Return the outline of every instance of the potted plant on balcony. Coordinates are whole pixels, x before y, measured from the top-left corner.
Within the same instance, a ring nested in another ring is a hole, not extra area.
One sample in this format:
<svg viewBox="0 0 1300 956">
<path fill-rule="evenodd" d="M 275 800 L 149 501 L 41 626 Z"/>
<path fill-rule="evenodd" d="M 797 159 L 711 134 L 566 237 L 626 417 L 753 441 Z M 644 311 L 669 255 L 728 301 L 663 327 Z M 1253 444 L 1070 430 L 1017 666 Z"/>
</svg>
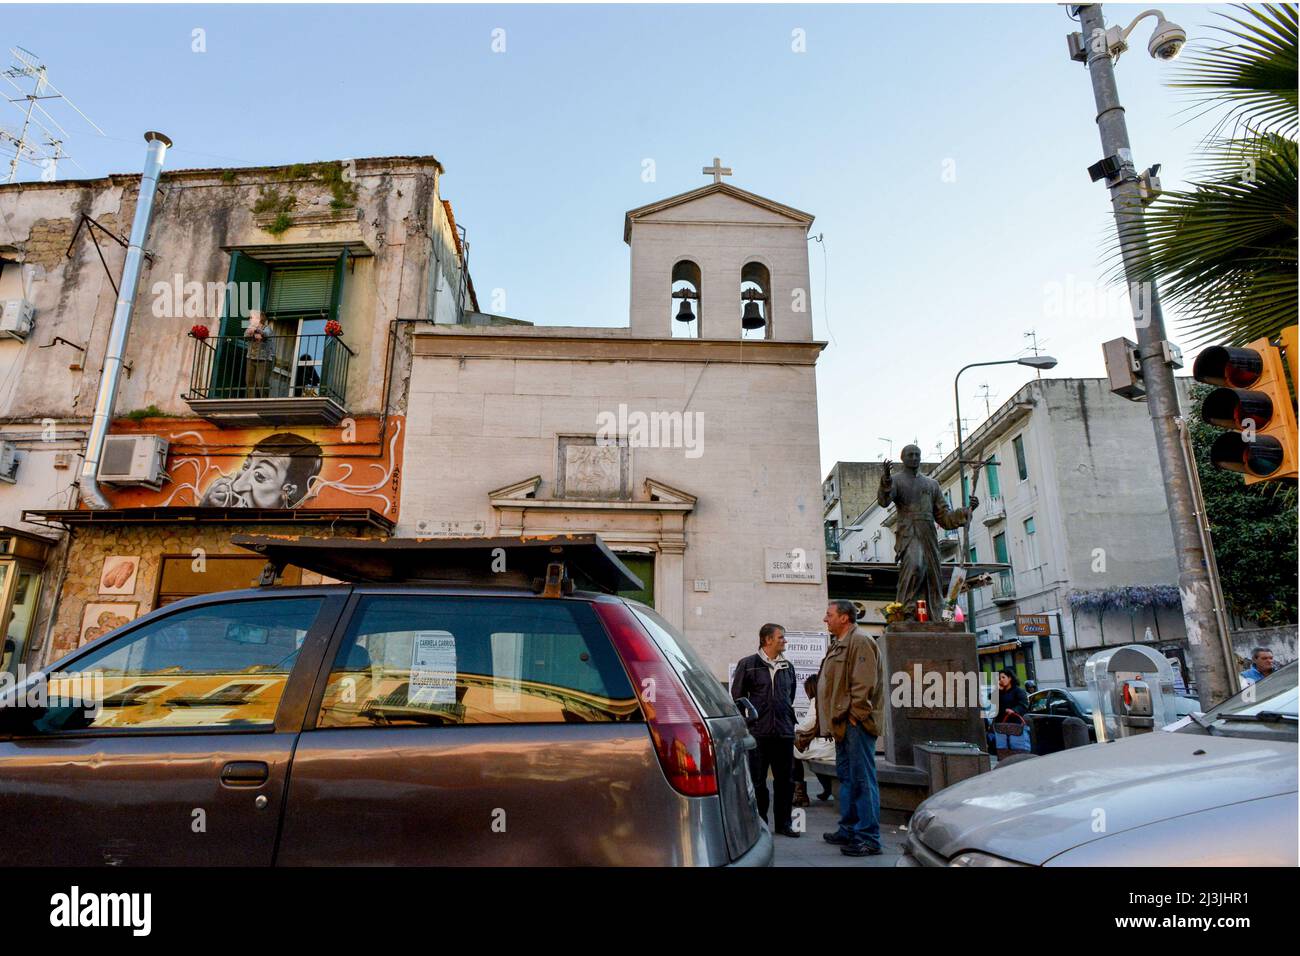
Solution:
<svg viewBox="0 0 1300 956">
<path fill-rule="evenodd" d="M 324 329 L 325 334 L 330 337 L 337 338 L 342 336 L 343 332 L 341 324 L 337 321 L 332 319 L 326 322 Z"/>
<path fill-rule="evenodd" d="M 190 330 L 188 334 L 199 341 L 203 341 L 209 338 L 210 332 L 207 326 L 202 324 L 195 324 Z"/>
</svg>

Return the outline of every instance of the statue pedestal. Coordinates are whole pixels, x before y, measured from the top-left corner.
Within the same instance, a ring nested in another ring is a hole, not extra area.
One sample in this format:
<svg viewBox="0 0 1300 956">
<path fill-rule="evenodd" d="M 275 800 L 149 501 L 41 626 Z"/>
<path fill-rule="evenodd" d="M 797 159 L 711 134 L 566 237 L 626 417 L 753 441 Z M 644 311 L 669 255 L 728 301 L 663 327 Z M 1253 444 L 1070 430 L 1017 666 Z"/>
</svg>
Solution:
<svg viewBox="0 0 1300 956">
<path fill-rule="evenodd" d="M 904 622 L 888 625 L 882 638 L 878 640 L 886 682 L 885 758 L 895 766 L 911 768 L 915 765 L 914 746 L 932 742 L 962 742 L 976 745 L 980 751 L 987 751 L 987 740 L 980 704 L 978 659 L 975 634 L 965 630 L 963 624 Z"/>
</svg>

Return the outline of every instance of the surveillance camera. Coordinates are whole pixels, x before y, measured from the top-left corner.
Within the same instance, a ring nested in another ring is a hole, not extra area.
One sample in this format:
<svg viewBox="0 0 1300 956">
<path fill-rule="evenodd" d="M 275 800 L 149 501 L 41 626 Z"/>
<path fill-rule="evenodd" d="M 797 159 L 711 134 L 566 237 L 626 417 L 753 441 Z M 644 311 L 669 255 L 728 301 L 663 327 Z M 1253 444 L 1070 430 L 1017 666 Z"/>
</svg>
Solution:
<svg viewBox="0 0 1300 956">
<path fill-rule="evenodd" d="M 1153 58 L 1166 61 L 1174 59 L 1178 56 L 1187 39 L 1186 31 L 1178 25 L 1171 22 L 1162 20 L 1154 32 L 1148 46 L 1149 52 Z"/>
</svg>

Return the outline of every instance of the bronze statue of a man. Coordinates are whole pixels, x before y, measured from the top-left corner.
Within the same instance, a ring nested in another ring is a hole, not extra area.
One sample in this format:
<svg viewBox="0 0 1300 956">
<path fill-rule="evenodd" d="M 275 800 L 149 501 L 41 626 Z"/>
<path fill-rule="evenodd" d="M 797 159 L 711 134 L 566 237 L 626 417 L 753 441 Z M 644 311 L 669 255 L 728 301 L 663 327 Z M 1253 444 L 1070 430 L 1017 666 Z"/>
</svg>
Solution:
<svg viewBox="0 0 1300 956">
<path fill-rule="evenodd" d="M 903 471 L 896 477 L 891 474 L 891 461 L 885 461 L 878 490 L 878 503 L 883 507 L 892 503 L 896 507 L 895 550 L 899 574 L 895 600 L 905 606 L 908 619 L 916 620 L 916 603 L 918 599 L 926 601 L 930 621 L 939 621 L 945 604 L 940 573 L 940 557 L 936 524 L 946 530 L 960 528 L 968 524 L 974 509 L 978 506 L 978 498 L 971 494 L 968 508 L 949 509 L 937 480 L 918 473 L 922 457 L 921 448 L 909 444 L 901 452 Z"/>
</svg>

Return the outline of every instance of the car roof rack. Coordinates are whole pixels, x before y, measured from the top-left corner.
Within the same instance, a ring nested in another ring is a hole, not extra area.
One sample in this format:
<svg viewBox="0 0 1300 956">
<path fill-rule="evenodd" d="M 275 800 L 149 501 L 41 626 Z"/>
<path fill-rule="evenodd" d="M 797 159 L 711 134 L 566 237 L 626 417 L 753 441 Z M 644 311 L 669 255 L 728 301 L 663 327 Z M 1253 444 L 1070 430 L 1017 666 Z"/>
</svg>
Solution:
<svg viewBox="0 0 1300 956">
<path fill-rule="evenodd" d="M 418 538 L 373 539 L 234 534 L 231 542 L 268 558 L 258 585 L 271 585 L 287 565 L 292 565 L 340 580 L 355 583 L 438 583 L 468 586 L 527 587 L 545 596 L 560 596 L 578 589 L 616 593 L 620 590 L 641 590 L 645 585 L 594 533 L 422 539 Z"/>
</svg>

